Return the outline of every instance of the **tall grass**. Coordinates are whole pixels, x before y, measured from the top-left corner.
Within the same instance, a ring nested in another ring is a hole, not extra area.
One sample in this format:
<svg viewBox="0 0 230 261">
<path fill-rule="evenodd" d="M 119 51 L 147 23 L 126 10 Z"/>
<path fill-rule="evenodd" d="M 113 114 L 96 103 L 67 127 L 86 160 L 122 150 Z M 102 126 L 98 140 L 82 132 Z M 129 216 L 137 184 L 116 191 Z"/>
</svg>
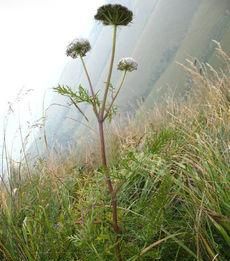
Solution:
<svg viewBox="0 0 230 261">
<path fill-rule="evenodd" d="M 110 172 L 118 192 L 118 214 L 123 233 L 120 242 L 124 259 L 132 261 L 137 260 L 215 260 L 226 261 L 230 259 L 230 194 L 229 187 L 230 141 L 229 137 L 230 125 L 229 72 L 230 58 L 218 45 L 217 53 L 226 64 L 225 70 L 216 71 L 209 65 L 197 65 L 190 62 L 186 65 L 181 65 L 191 83 L 187 96 L 179 101 L 168 100 L 164 105 L 158 105 L 141 119 L 141 125 L 138 120 L 127 127 L 117 131 L 112 140 L 111 147 L 115 157 L 111 157 Z M 38 162 L 34 167 L 30 178 L 18 178 L 18 169 L 11 168 L 10 191 L 2 184 L 0 198 L 0 260 L 50 260 L 115 260 L 114 249 L 115 236 L 111 228 L 111 201 L 105 188 L 103 172 L 99 167 L 93 165 L 92 155 L 87 164 L 76 165 L 69 160 L 56 162 L 49 158 Z"/>
</svg>

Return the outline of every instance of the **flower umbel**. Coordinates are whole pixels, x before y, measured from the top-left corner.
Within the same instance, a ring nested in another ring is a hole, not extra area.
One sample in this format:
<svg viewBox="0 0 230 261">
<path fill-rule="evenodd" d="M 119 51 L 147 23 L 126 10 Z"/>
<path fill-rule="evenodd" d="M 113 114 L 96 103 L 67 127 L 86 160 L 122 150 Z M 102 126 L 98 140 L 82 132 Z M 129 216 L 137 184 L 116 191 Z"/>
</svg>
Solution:
<svg viewBox="0 0 230 261">
<path fill-rule="evenodd" d="M 105 25 L 125 26 L 129 24 L 132 21 L 133 17 L 133 13 L 127 7 L 117 4 L 108 4 L 100 7 L 97 11 L 97 14 L 93 17 L 97 20 L 100 21 Z"/>
<path fill-rule="evenodd" d="M 129 57 L 125 58 L 123 58 L 119 61 L 118 66 L 117 68 L 119 68 L 117 69 L 123 71 L 127 71 L 131 72 L 135 70 L 137 70 L 138 64 L 133 58 Z"/>
<path fill-rule="evenodd" d="M 66 55 L 72 57 L 74 59 L 78 57 L 79 56 L 83 57 L 85 56 L 87 52 L 91 50 L 91 46 L 89 41 L 86 39 L 75 39 L 67 46 Z"/>
</svg>

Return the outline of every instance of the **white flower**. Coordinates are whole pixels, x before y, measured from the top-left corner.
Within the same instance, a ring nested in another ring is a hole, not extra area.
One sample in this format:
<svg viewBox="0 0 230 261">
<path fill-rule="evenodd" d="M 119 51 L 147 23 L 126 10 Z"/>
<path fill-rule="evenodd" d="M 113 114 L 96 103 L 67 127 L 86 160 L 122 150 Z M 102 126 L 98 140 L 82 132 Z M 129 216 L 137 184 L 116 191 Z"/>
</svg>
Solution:
<svg viewBox="0 0 230 261">
<path fill-rule="evenodd" d="M 123 58 L 119 61 L 118 66 L 118 70 L 124 71 L 128 71 L 131 72 L 135 70 L 137 70 L 138 64 L 133 58 L 129 57 L 125 58 Z"/>
<path fill-rule="evenodd" d="M 12 192 L 13 195 L 17 195 L 16 194 L 18 190 L 17 188 L 14 188 Z"/>
<path fill-rule="evenodd" d="M 79 56 L 84 57 L 88 51 L 90 51 L 91 47 L 90 42 L 86 39 L 75 39 L 67 46 L 66 55 L 72 57 L 74 59 L 78 57 Z"/>
</svg>

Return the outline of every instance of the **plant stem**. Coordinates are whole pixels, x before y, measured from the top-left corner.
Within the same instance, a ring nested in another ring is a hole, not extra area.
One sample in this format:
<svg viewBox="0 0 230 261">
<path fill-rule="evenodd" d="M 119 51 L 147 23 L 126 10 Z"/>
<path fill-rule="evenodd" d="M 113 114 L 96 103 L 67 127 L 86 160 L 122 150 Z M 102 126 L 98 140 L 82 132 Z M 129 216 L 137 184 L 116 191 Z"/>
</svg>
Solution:
<svg viewBox="0 0 230 261">
<path fill-rule="evenodd" d="M 126 75 L 127 75 L 127 71 L 124 71 L 124 73 L 120 84 L 115 95 L 112 99 L 111 104 L 109 106 L 108 110 L 107 110 L 105 115 L 103 119 L 105 120 L 108 116 L 111 109 L 120 91 L 124 83 Z"/>
<path fill-rule="evenodd" d="M 105 179 L 109 192 L 111 198 L 112 212 L 112 221 L 113 229 L 116 235 L 115 246 L 115 251 L 116 257 L 118 261 L 122 261 L 120 245 L 120 238 L 121 230 L 118 224 L 117 202 L 117 196 L 116 191 L 113 186 L 108 167 L 107 162 L 105 143 L 104 130 L 104 123 L 105 119 L 104 117 L 106 102 L 110 85 L 113 67 L 115 55 L 116 45 L 116 41 L 117 27 L 118 26 L 114 25 L 113 36 L 112 47 L 112 51 L 110 65 L 107 79 L 106 84 L 104 95 L 102 102 L 101 111 L 100 109 L 98 119 L 99 129 L 100 141 L 101 157 L 102 165 L 105 175 Z"/>
<path fill-rule="evenodd" d="M 118 224 L 117 202 L 117 196 L 113 186 L 109 172 L 107 161 L 105 144 L 104 129 L 104 125 L 103 120 L 99 120 L 98 122 L 99 126 L 100 143 L 101 155 L 102 165 L 105 175 L 105 179 L 109 192 L 111 198 L 112 212 L 112 221 L 113 229 L 116 235 L 115 249 L 116 253 L 117 260 L 120 261 L 122 260 L 120 250 L 120 238 L 121 230 Z"/>
<path fill-rule="evenodd" d="M 122 261 L 121 253 L 120 248 L 120 238 L 121 230 L 118 224 L 117 202 L 117 198 L 116 191 L 113 186 L 108 167 L 107 162 L 105 143 L 104 130 L 104 123 L 105 119 L 104 117 L 106 102 L 110 85 L 115 55 L 116 43 L 117 26 L 114 26 L 113 35 L 112 51 L 110 64 L 105 90 L 101 108 L 99 106 L 99 112 L 98 112 L 95 98 L 96 98 L 90 77 L 84 61 L 83 57 L 80 56 L 88 81 L 90 88 L 91 94 L 94 98 L 93 109 L 98 121 L 100 138 L 101 156 L 102 165 L 105 175 L 105 179 L 111 199 L 112 211 L 112 221 L 113 229 L 116 235 L 115 246 L 116 257 L 118 261 Z M 120 86 L 119 90 L 122 87 Z"/>
<path fill-rule="evenodd" d="M 120 233 L 121 232 L 119 226 L 118 227 L 117 210 L 117 200 L 115 190 L 114 190 L 110 175 L 109 176 L 109 172 L 107 162 L 105 147 L 104 128 L 103 123 L 101 120 L 99 123 L 100 145 L 101 145 L 101 153 L 102 165 L 105 172 L 105 177 L 109 192 L 111 196 L 113 212 L 113 226 L 114 230 L 116 233 Z"/>
<path fill-rule="evenodd" d="M 106 84 L 104 95 L 102 103 L 101 112 L 100 112 L 102 120 L 104 117 L 104 115 L 106 103 L 107 98 L 110 85 L 111 80 L 112 72 L 114 61 L 116 45 L 117 26 L 115 25 L 114 24 L 113 36 L 112 51 L 110 65 L 107 79 Z"/>
<path fill-rule="evenodd" d="M 95 94 L 91 80 L 91 79 L 88 72 L 86 65 L 82 56 L 80 56 L 81 61 L 83 65 L 84 70 L 89 84 L 91 94 L 94 99 L 93 109 L 95 113 L 97 118 L 98 118 L 98 112 L 96 104 L 95 97 L 96 97 Z"/>
</svg>

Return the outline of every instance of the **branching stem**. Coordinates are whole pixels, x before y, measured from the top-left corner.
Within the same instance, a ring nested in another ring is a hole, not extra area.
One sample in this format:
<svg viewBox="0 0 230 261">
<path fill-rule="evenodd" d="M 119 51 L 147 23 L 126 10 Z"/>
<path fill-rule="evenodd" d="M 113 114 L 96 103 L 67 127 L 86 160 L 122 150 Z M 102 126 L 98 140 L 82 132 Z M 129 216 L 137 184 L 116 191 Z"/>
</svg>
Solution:
<svg viewBox="0 0 230 261">
<path fill-rule="evenodd" d="M 92 106 L 95 114 L 97 118 L 99 129 L 100 142 L 101 160 L 104 173 L 105 177 L 105 181 L 111 198 L 112 220 L 113 229 L 116 235 L 115 245 L 115 249 L 116 257 L 118 261 L 122 261 L 120 241 L 121 229 L 118 223 L 118 218 L 117 195 L 117 190 L 114 188 L 107 162 L 107 157 L 106 152 L 104 130 L 104 122 L 108 115 L 117 97 L 124 82 L 126 74 L 126 70 L 123 76 L 121 83 L 118 88 L 116 93 L 112 100 L 108 110 L 105 110 L 107 98 L 111 82 L 112 73 L 113 69 L 115 55 L 116 45 L 117 26 L 114 24 L 113 30 L 112 51 L 109 69 L 105 89 L 103 99 L 101 105 L 97 103 L 97 98 L 95 93 L 93 87 L 86 65 L 82 56 L 80 56 L 81 61 L 88 81 L 91 94 L 93 98 Z M 72 100 L 73 103 L 84 116 L 88 120 L 82 111 L 78 107 L 76 103 Z"/>
<path fill-rule="evenodd" d="M 104 131 L 104 122 L 106 118 L 109 111 L 106 112 L 106 117 L 104 117 L 107 98 L 110 86 L 111 78 L 112 74 L 115 55 L 116 46 L 116 42 L 117 26 L 114 26 L 113 35 L 112 51 L 110 65 L 107 79 L 105 89 L 104 95 L 101 108 L 99 112 L 98 123 L 99 127 L 100 143 L 101 154 L 102 166 L 104 171 L 105 177 L 105 182 L 106 182 L 111 199 L 112 215 L 112 221 L 113 229 L 116 235 L 115 245 L 115 249 L 116 257 L 118 261 L 122 261 L 121 252 L 120 237 L 121 233 L 121 229 L 118 223 L 118 217 L 117 196 L 116 189 L 114 189 L 110 173 L 107 162 Z M 116 98 L 116 97 L 114 97 L 112 101 L 113 104 Z M 121 85 L 118 89 L 118 93 L 121 87 Z M 117 92 L 115 96 L 117 96 L 118 94 Z M 123 81 L 124 83 L 124 78 Z"/>
</svg>

